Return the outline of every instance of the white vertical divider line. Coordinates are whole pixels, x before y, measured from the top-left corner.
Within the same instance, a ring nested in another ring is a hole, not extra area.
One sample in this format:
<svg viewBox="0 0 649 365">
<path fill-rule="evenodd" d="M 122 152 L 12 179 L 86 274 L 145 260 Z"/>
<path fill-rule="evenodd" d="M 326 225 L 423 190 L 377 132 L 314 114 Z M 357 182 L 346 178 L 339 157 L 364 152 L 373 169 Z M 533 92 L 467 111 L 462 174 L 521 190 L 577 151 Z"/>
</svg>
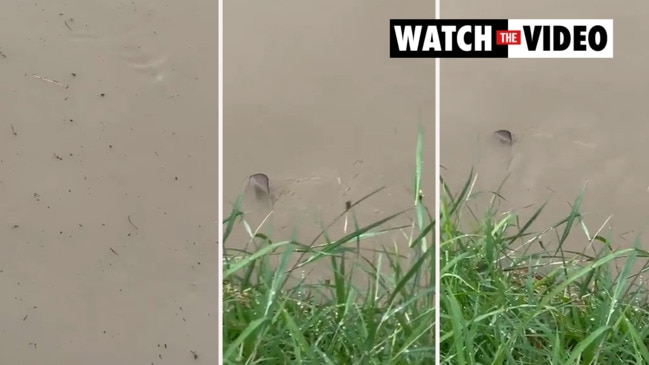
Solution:
<svg viewBox="0 0 649 365">
<path fill-rule="evenodd" d="M 218 41 L 218 134 L 218 160 L 217 164 L 218 172 L 218 211 L 217 215 L 218 235 L 217 241 L 218 273 L 217 296 L 218 300 L 217 327 L 217 347 L 219 364 L 223 363 L 222 355 L 223 355 L 223 277 L 223 228 L 222 219 L 224 211 L 223 210 L 223 0 L 218 0 L 218 19 L 217 23 Z"/>
<path fill-rule="evenodd" d="M 435 288 L 435 337 L 435 364 L 439 365 L 441 361 L 440 346 L 440 305 L 441 301 L 440 268 L 440 237 L 441 195 L 441 175 L 440 171 L 441 163 L 440 154 L 441 150 L 440 145 L 440 103 L 441 98 L 440 91 L 440 72 L 441 62 L 440 58 L 436 58 L 435 61 L 435 187 L 435 227 L 434 232 L 435 244 Z M 435 0 L 435 19 L 441 19 L 441 7 L 440 0 Z"/>
</svg>

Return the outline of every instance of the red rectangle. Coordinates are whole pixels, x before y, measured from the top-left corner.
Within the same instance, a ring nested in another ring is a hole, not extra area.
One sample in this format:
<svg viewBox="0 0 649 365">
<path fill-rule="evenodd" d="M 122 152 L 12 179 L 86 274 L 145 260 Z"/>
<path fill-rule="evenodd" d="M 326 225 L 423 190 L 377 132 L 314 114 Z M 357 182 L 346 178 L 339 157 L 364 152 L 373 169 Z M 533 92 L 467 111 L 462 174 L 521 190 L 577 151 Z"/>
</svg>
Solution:
<svg viewBox="0 0 649 365">
<path fill-rule="evenodd" d="M 496 45 L 521 45 L 521 31 L 517 30 L 496 30 Z"/>
</svg>

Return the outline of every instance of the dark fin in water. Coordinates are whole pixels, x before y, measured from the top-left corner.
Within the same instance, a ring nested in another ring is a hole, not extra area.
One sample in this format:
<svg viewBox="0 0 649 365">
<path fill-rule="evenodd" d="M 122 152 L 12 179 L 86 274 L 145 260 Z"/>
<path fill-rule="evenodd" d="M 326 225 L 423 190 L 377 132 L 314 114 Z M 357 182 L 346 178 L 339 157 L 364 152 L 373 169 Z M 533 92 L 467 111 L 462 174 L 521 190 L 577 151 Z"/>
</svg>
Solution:
<svg viewBox="0 0 649 365">
<path fill-rule="evenodd" d="M 262 173 L 255 173 L 249 177 L 248 189 L 253 188 L 255 193 L 255 197 L 259 200 L 263 199 L 265 200 L 270 199 L 271 195 L 270 189 L 269 180 L 268 176 Z"/>
<path fill-rule="evenodd" d="M 512 134 L 509 130 L 503 130 L 498 130 L 494 132 L 495 136 L 498 138 L 501 143 L 509 145 L 512 145 L 514 141 Z"/>
</svg>

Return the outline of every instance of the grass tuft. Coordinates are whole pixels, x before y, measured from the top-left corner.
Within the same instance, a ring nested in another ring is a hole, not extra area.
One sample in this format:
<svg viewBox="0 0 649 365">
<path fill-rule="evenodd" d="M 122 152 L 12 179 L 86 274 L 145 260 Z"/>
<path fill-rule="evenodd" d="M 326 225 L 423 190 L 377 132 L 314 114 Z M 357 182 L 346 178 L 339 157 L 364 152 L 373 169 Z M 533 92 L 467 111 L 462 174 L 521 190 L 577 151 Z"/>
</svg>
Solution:
<svg viewBox="0 0 649 365">
<path fill-rule="evenodd" d="M 443 364 L 649 364 L 649 306 L 641 274 L 647 271 L 647 264 L 639 265 L 648 255 L 636 240 L 633 247 L 614 250 L 610 239 L 587 231 L 579 210 L 583 194 L 579 194 L 566 218 L 550 228 L 556 235 L 557 249 L 549 250 L 531 230 L 543 209 L 543 205 L 524 222 L 513 212 L 499 213 L 496 206 L 501 196 L 496 192 L 484 212 L 476 213 L 467 205 L 474 197 L 475 176 L 471 174 L 456 195 L 443 180 L 441 215 L 436 221 L 426 208 L 422 200 L 423 135 L 420 129 L 415 151 L 413 223 L 408 227 L 396 226 L 393 221 L 405 212 L 393 214 L 363 227 L 354 217 L 354 207 L 371 197 L 379 197 L 379 189 L 352 203 L 311 241 L 304 243 L 293 240 L 274 242 L 266 235 L 250 228 L 241 209 L 241 195 L 237 199 L 231 213 L 224 221 L 226 245 L 235 224 L 243 224 L 250 237 L 251 252 L 226 250 L 223 276 L 224 286 L 224 363 L 238 364 L 434 364 L 435 341 L 434 272 L 438 263 L 441 271 L 441 329 L 440 348 Z M 392 248 L 383 247 L 372 261 L 358 254 L 360 241 L 376 241 L 378 237 L 394 231 L 403 232 L 404 242 L 395 242 Z M 316 262 L 326 262 L 329 269 L 317 282 L 295 275 L 303 266 Z M 351 217 L 353 230 L 339 238 L 332 238 L 327 228 L 343 217 Z M 587 236 L 583 251 L 572 251 L 563 246 L 574 229 L 581 229 Z M 434 242 L 433 230 L 438 221 L 442 242 Z M 437 260 L 429 246 L 440 244 L 441 257 Z M 475 228 L 468 231 L 461 229 L 468 224 Z M 595 254 L 586 254 L 588 248 L 593 248 Z"/>
<path fill-rule="evenodd" d="M 588 238 L 592 236 L 581 219 L 579 209 L 584 191 L 576 198 L 568 215 L 553 226 L 551 230 L 562 232 L 555 237 L 559 247 L 551 253 L 540 241 L 540 235 L 529 234 L 528 230 L 541 213 L 543 207 L 539 208 L 528 221 L 521 224 L 516 215 L 510 212 L 498 214 L 495 208 L 499 193 L 474 223 L 478 228 L 468 234 L 459 229 L 463 213 L 470 210 L 466 203 L 472 196 L 473 176 L 455 197 L 445 183 L 441 220 L 441 283 L 443 292 L 441 314 L 441 350 L 446 364 L 644 364 L 649 363 L 649 307 L 645 288 L 639 276 L 647 270 L 646 259 L 638 273 L 639 258 L 647 258 L 647 252 L 640 248 L 640 239 L 636 239 L 634 247 L 613 250 L 610 240 L 597 235 L 584 242 L 584 250 L 580 252 L 568 250 L 564 245 L 572 230 L 580 227 Z M 596 243 L 600 246 L 595 255 L 586 255 L 586 249 Z M 621 270 L 612 264 L 622 262 Z M 533 246 L 538 247 L 537 252 L 531 253 Z"/>
</svg>

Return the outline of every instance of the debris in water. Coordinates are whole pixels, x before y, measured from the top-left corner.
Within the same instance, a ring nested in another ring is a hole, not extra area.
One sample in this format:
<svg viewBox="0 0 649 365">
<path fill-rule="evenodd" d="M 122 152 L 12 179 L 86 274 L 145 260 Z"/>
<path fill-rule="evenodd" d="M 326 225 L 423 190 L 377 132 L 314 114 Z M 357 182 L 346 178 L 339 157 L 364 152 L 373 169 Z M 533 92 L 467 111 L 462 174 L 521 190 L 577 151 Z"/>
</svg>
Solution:
<svg viewBox="0 0 649 365">
<path fill-rule="evenodd" d="M 133 222 L 130 216 L 130 215 L 127 216 L 128 220 L 128 221 L 132 227 L 133 227 L 137 230 L 139 229 Z"/>
<path fill-rule="evenodd" d="M 46 82 L 57 85 L 58 86 L 63 87 L 66 89 L 70 88 L 69 87 L 69 85 L 62 84 L 61 82 L 51 79 L 35 74 L 32 74 L 33 77 Z"/>
</svg>

